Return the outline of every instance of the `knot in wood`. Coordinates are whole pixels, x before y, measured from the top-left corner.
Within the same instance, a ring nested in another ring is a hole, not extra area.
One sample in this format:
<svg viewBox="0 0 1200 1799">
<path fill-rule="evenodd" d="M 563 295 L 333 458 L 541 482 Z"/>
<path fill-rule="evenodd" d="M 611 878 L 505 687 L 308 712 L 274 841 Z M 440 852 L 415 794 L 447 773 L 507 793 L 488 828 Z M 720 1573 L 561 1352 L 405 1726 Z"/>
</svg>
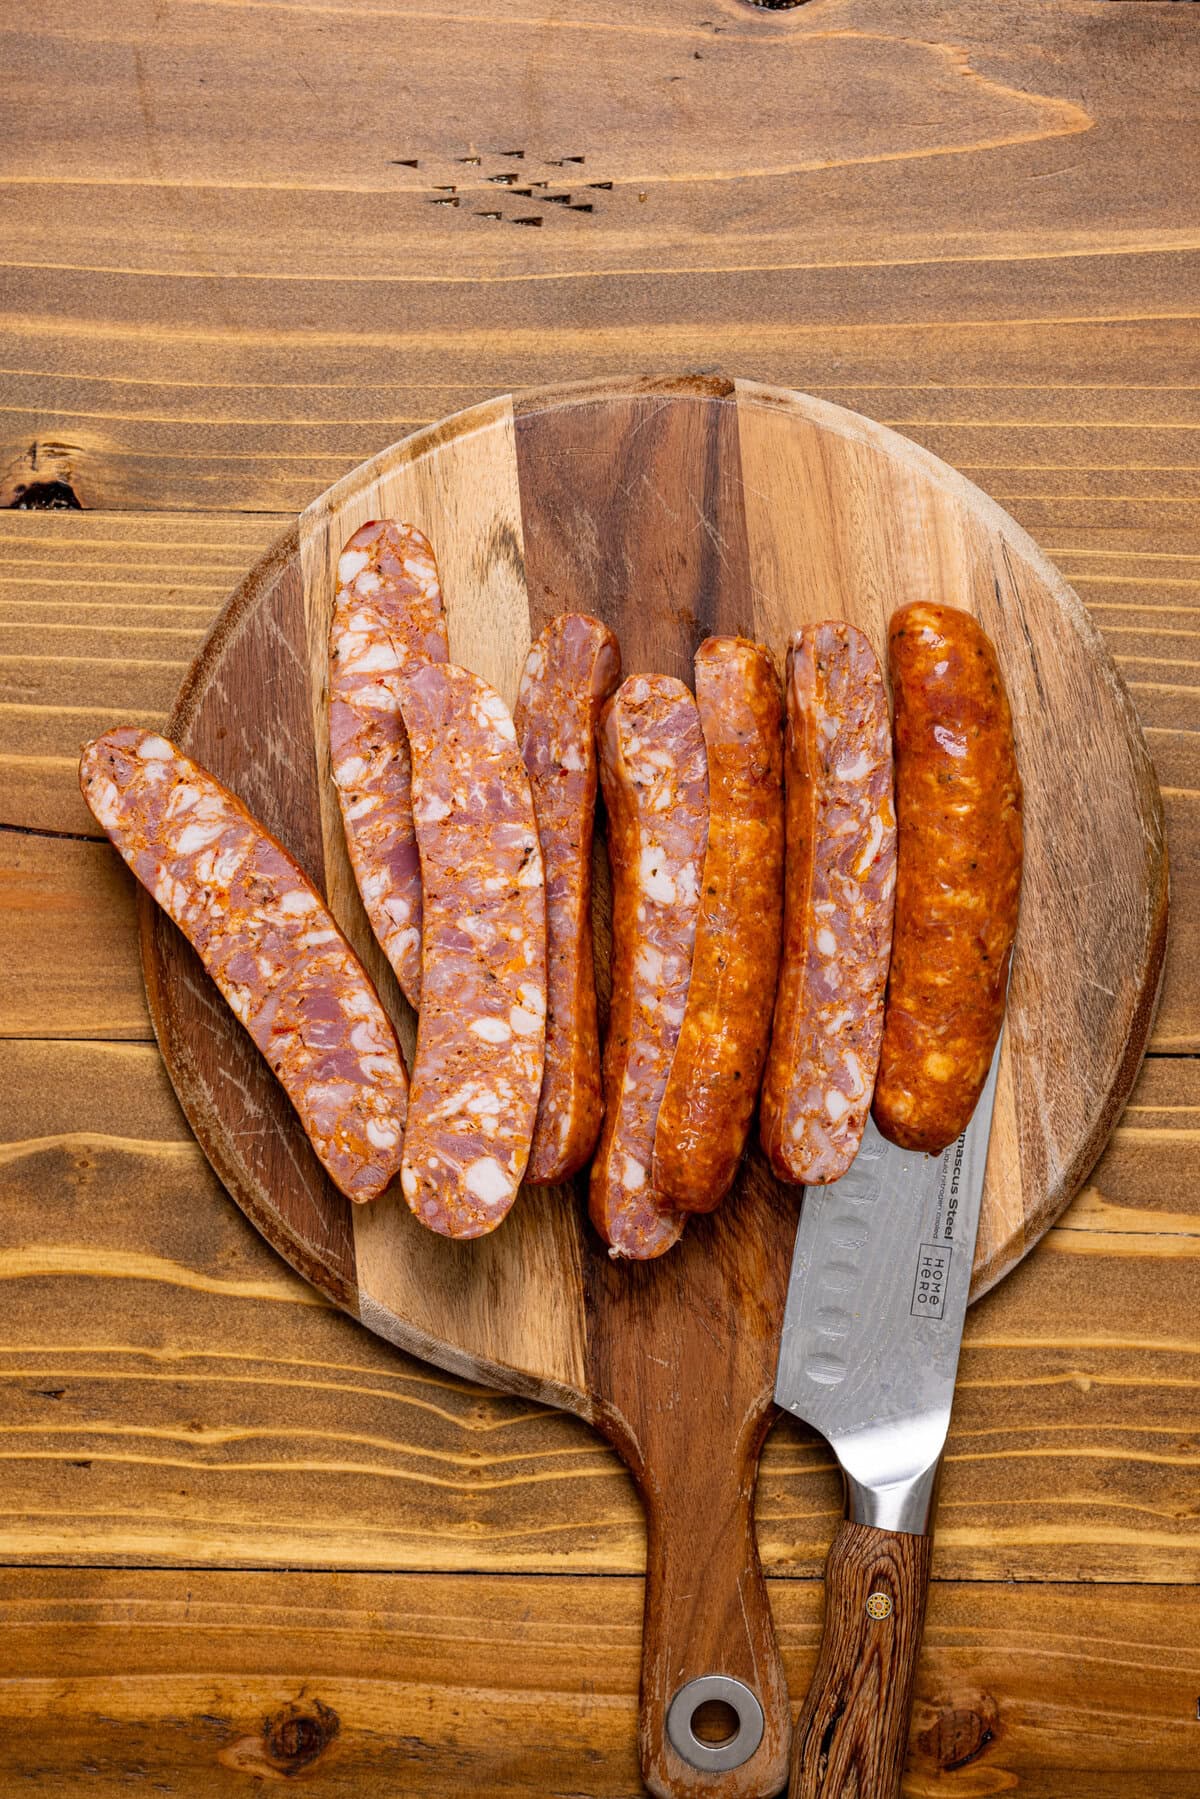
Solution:
<svg viewBox="0 0 1200 1799">
<path fill-rule="evenodd" d="M 918 1734 L 917 1745 L 923 1757 L 941 1771 L 948 1772 L 962 1767 L 978 1758 L 999 1734 L 999 1709 L 996 1701 L 989 1694 L 980 1694 L 970 1706 L 942 1708 L 929 1725 Z"/>
<path fill-rule="evenodd" d="M 294 1773 L 310 1766 L 326 1749 L 340 1732 L 340 1719 L 334 1709 L 315 1699 L 310 1704 L 292 1703 L 264 1722 L 263 1747 L 270 1760 L 283 1772 Z"/>
</svg>

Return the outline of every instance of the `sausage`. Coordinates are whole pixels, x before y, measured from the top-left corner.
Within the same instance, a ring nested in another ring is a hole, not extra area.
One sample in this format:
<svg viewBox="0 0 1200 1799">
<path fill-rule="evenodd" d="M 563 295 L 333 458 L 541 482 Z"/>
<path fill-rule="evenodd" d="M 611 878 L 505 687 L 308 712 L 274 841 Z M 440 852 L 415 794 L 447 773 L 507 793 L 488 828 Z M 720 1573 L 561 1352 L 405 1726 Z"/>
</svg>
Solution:
<svg viewBox="0 0 1200 1799">
<path fill-rule="evenodd" d="M 660 1255 L 679 1239 L 685 1218 L 666 1207 L 652 1185 L 652 1159 L 657 1115 L 684 1014 L 696 928 L 707 831 L 707 771 L 703 736 L 696 701 L 683 683 L 663 675 L 639 675 L 626 680 L 605 708 L 599 727 L 600 775 L 608 819 L 608 850 L 612 873 L 613 959 L 611 1010 L 603 1063 L 606 1118 L 590 1176 L 590 1218 L 615 1257 L 646 1259 Z"/>
<path fill-rule="evenodd" d="M 595 735 L 599 712 L 620 679 L 620 650 L 614 634 L 595 617 L 564 613 L 549 624 L 528 653 L 514 718 L 532 790 L 545 873 L 547 949 L 547 997 L 545 1070 L 526 1181 L 533 1183 L 563 1182 L 582 1167 L 594 1148 L 604 1112 L 601 1093 L 591 915 L 592 849 L 597 779 Z"/>
<path fill-rule="evenodd" d="M 240 800 L 161 735 L 135 727 L 121 727 L 84 746 L 79 779 L 86 803 L 136 876 L 192 943 L 221 992 L 279 1078 L 331 1180 L 351 1201 L 371 1200 L 386 1187 L 400 1166 L 408 1082 L 398 1040 L 367 975 L 311 882 L 284 848 L 253 819 Z"/>
<path fill-rule="evenodd" d="M 447 626 L 436 563 L 428 540 L 415 527 L 388 520 L 365 523 L 349 539 L 339 559 L 337 588 L 330 632 L 330 686 L 329 719 L 332 766 L 350 860 L 369 921 L 394 970 L 404 995 L 415 1008 L 420 994 L 421 889 L 418 853 L 412 820 L 410 758 L 399 709 L 398 680 L 403 671 L 420 661 L 445 662 L 448 658 Z"/>
<path fill-rule="evenodd" d="M 891 743 L 886 694 L 878 659 L 863 632 L 844 622 L 827 621 L 803 629 L 793 637 L 787 660 L 786 843 L 784 949 L 760 1112 L 761 1143 L 776 1173 L 784 1180 L 818 1186 L 838 1179 L 850 1166 L 865 1128 L 879 1057 L 885 988 L 892 934 L 896 873 L 896 840 Z"/>
<path fill-rule="evenodd" d="M 671 1205 L 690 1212 L 712 1211 L 729 1189 L 746 1143 L 770 1035 L 782 932 L 784 836 L 782 733 L 783 702 L 779 679 L 768 653 L 758 645 L 736 637 L 711 637 L 701 645 L 695 660 L 695 690 L 707 758 L 709 821 L 693 959 L 683 1021 L 656 1124 L 653 1169 L 654 1188 Z"/>
<path fill-rule="evenodd" d="M 994 647 L 973 617 L 949 606 L 917 603 L 892 615 L 888 656 L 894 697 L 899 848 L 895 936 L 874 1115 L 881 1134 L 906 1149 L 938 1153 L 965 1130 L 984 1085 L 1003 1021 L 1010 958 L 1017 921 L 1023 857 L 1022 795 L 1010 709 Z"/>
<path fill-rule="evenodd" d="M 451 1238 L 476 1238 L 499 1225 L 515 1198 L 529 1157 L 543 1073 L 546 999 L 546 938 L 543 872 L 533 802 L 510 714 L 499 695 L 477 676 L 451 664 L 428 663 L 400 680 L 401 708 L 411 750 L 413 807 L 423 886 L 422 995 L 400 1184 L 411 1209 L 426 1226 Z"/>
</svg>

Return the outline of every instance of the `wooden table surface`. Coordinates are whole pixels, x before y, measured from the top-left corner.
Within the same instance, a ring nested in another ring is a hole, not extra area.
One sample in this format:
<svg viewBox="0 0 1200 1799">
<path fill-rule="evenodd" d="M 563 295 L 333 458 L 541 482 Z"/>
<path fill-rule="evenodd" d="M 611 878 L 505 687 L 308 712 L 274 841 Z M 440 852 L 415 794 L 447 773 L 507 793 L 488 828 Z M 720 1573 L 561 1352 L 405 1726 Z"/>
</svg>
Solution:
<svg viewBox="0 0 1200 1799">
<path fill-rule="evenodd" d="M 409 1362 L 324 1305 L 254 1236 L 195 1148 L 152 1047 L 134 940 L 131 882 L 84 812 L 73 777 L 79 741 L 116 720 L 158 722 L 222 597 L 293 512 L 359 460 L 423 422 L 493 393 L 575 376 L 717 368 L 810 390 L 898 427 L 967 473 L 1030 529 L 1087 603 L 1136 699 L 1164 788 L 1173 868 L 1173 936 L 1152 1054 L 1106 1156 L 1057 1229 L 967 1321 L 905 1793 L 1176 1799 L 1200 1794 L 1200 635 L 1198 8 L 1149 0 L 823 0 L 777 12 L 730 0 L 589 0 L 559 12 L 512 0 L 110 0 L 96 7 L 44 0 L 5 15 L 0 200 L 0 503 L 72 497 L 83 510 L 0 513 L 4 687 L 0 693 L 0 1277 L 0 1793 L 242 1793 L 295 1773 L 314 1794 L 615 1796 L 640 1792 L 633 1748 L 644 1532 L 632 1486 L 613 1454 L 576 1421 Z M 780 1424 L 764 1455 L 758 1525 L 794 1700 L 802 1697 L 816 1651 L 823 1559 L 841 1503 L 829 1452 L 799 1426 Z"/>
</svg>

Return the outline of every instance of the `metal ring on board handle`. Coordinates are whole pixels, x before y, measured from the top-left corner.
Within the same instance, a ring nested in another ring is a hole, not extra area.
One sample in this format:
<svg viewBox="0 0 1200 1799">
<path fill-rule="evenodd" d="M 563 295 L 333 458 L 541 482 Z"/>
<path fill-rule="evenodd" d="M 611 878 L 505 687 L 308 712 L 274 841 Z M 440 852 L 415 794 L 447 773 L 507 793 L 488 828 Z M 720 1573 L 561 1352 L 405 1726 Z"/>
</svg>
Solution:
<svg viewBox="0 0 1200 1799">
<path fill-rule="evenodd" d="M 727 1771 L 741 1766 L 756 1752 L 764 1733 L 764 1715 L 761 1705 L 752 1690 L 739 1680 L 724 1675 L 708 1675 L 694 1679 L 678 1690 L 672 1699 L 666 1721 L 668 1738 L 679 1756 L 692 1767 L 705 1772 Z M 708 1742 L 696 1735 L 692 1728 L 693 1716 L 704 1703 L 719 1701 L 731 1707 L 738 1719 L 738 1728 L 728 1740 L 718 1743 Z"/>
</svg>

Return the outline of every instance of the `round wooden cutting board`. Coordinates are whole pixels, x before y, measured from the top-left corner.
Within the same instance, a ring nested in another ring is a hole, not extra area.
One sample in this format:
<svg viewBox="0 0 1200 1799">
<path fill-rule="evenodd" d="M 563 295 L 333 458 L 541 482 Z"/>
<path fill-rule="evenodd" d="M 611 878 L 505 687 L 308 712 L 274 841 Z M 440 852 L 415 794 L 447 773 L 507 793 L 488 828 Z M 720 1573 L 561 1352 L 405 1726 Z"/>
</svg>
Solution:
<svg viewBox="0 0 1200 1799">
<path fill-rule="evenodd" d="M 364 919 L 349 869 L 330 771 L 325 707 L 327 630 L 341 545 L 367 519 L 390 516 L 420 525 L 435 545 L 447 598 L 451 657 L 488 678 L 512 705 L 529 642 L 558 611 L 592 611 L 619 633 L 626 672 L 661 670 L 691 682 L 693 650 L 708 633 L 743 632 L 782 652 L 793 628 L 837 615 L 863 627 L 882 654 L 891 610 L 920 597 L 970 608 L 997 644 L 1013 705 L 1026 800 L 1027 865 L 974 1282 L 981 1293 L 1025 1255 L 1083 1182 L 1127 1097 L 1149 1033 L 1166 938 L 1166 863 L 1158 789 L 1130 700 L 1080 603 L 1012 519 L 944 464 L 895 433 L 798 393 L 707 377 L 568 387 L 481 405 L 393 446 L 346 477 L 310 507 L 232 596 L 183 685 L 169 734 L 234 789 L 309 871 L 374 974 L 411 1053 L 415 1026 Z M 788 1702 L 753 1537 L 752 1504 L 759 1449 L 774 1412 L 770 1396 L 800 1194 L 776 1184 L 755 1152 L 721 1211 L 690 1223 L 679 1246 L 651 1265 L 613 1264 L 587 1225 L 582 1192 L 529 1189 L 494 1236 L 456 1245 L 418 1226 L 397 1191 L 354 1211 L 323 1175 L 280 1088 L 175 928 L 142 896 L 143 960 L 157 1038 L 190 1124 L 223 1182 L 266 1238 L 318 1288 L 384 1338 L 443 1367 L 554 1403 L 587 1418 L 616 1444 L 640 1483 L 649 1529 L 641 1746 L 644 1777 L 656 1794 L 769 1795 L 787 1782 Z M 683 1683 L 708 1672 L 735 1676 L 756 1691 L 766 1716 L 761 1746 L 738 1770 L 702 1774 L 680 1759 L 665 1736 L 665 1709 Z M 597 932 L 602 1011 L 607 1000 L 607 872 L 597 846 Z"/>
</svg>

